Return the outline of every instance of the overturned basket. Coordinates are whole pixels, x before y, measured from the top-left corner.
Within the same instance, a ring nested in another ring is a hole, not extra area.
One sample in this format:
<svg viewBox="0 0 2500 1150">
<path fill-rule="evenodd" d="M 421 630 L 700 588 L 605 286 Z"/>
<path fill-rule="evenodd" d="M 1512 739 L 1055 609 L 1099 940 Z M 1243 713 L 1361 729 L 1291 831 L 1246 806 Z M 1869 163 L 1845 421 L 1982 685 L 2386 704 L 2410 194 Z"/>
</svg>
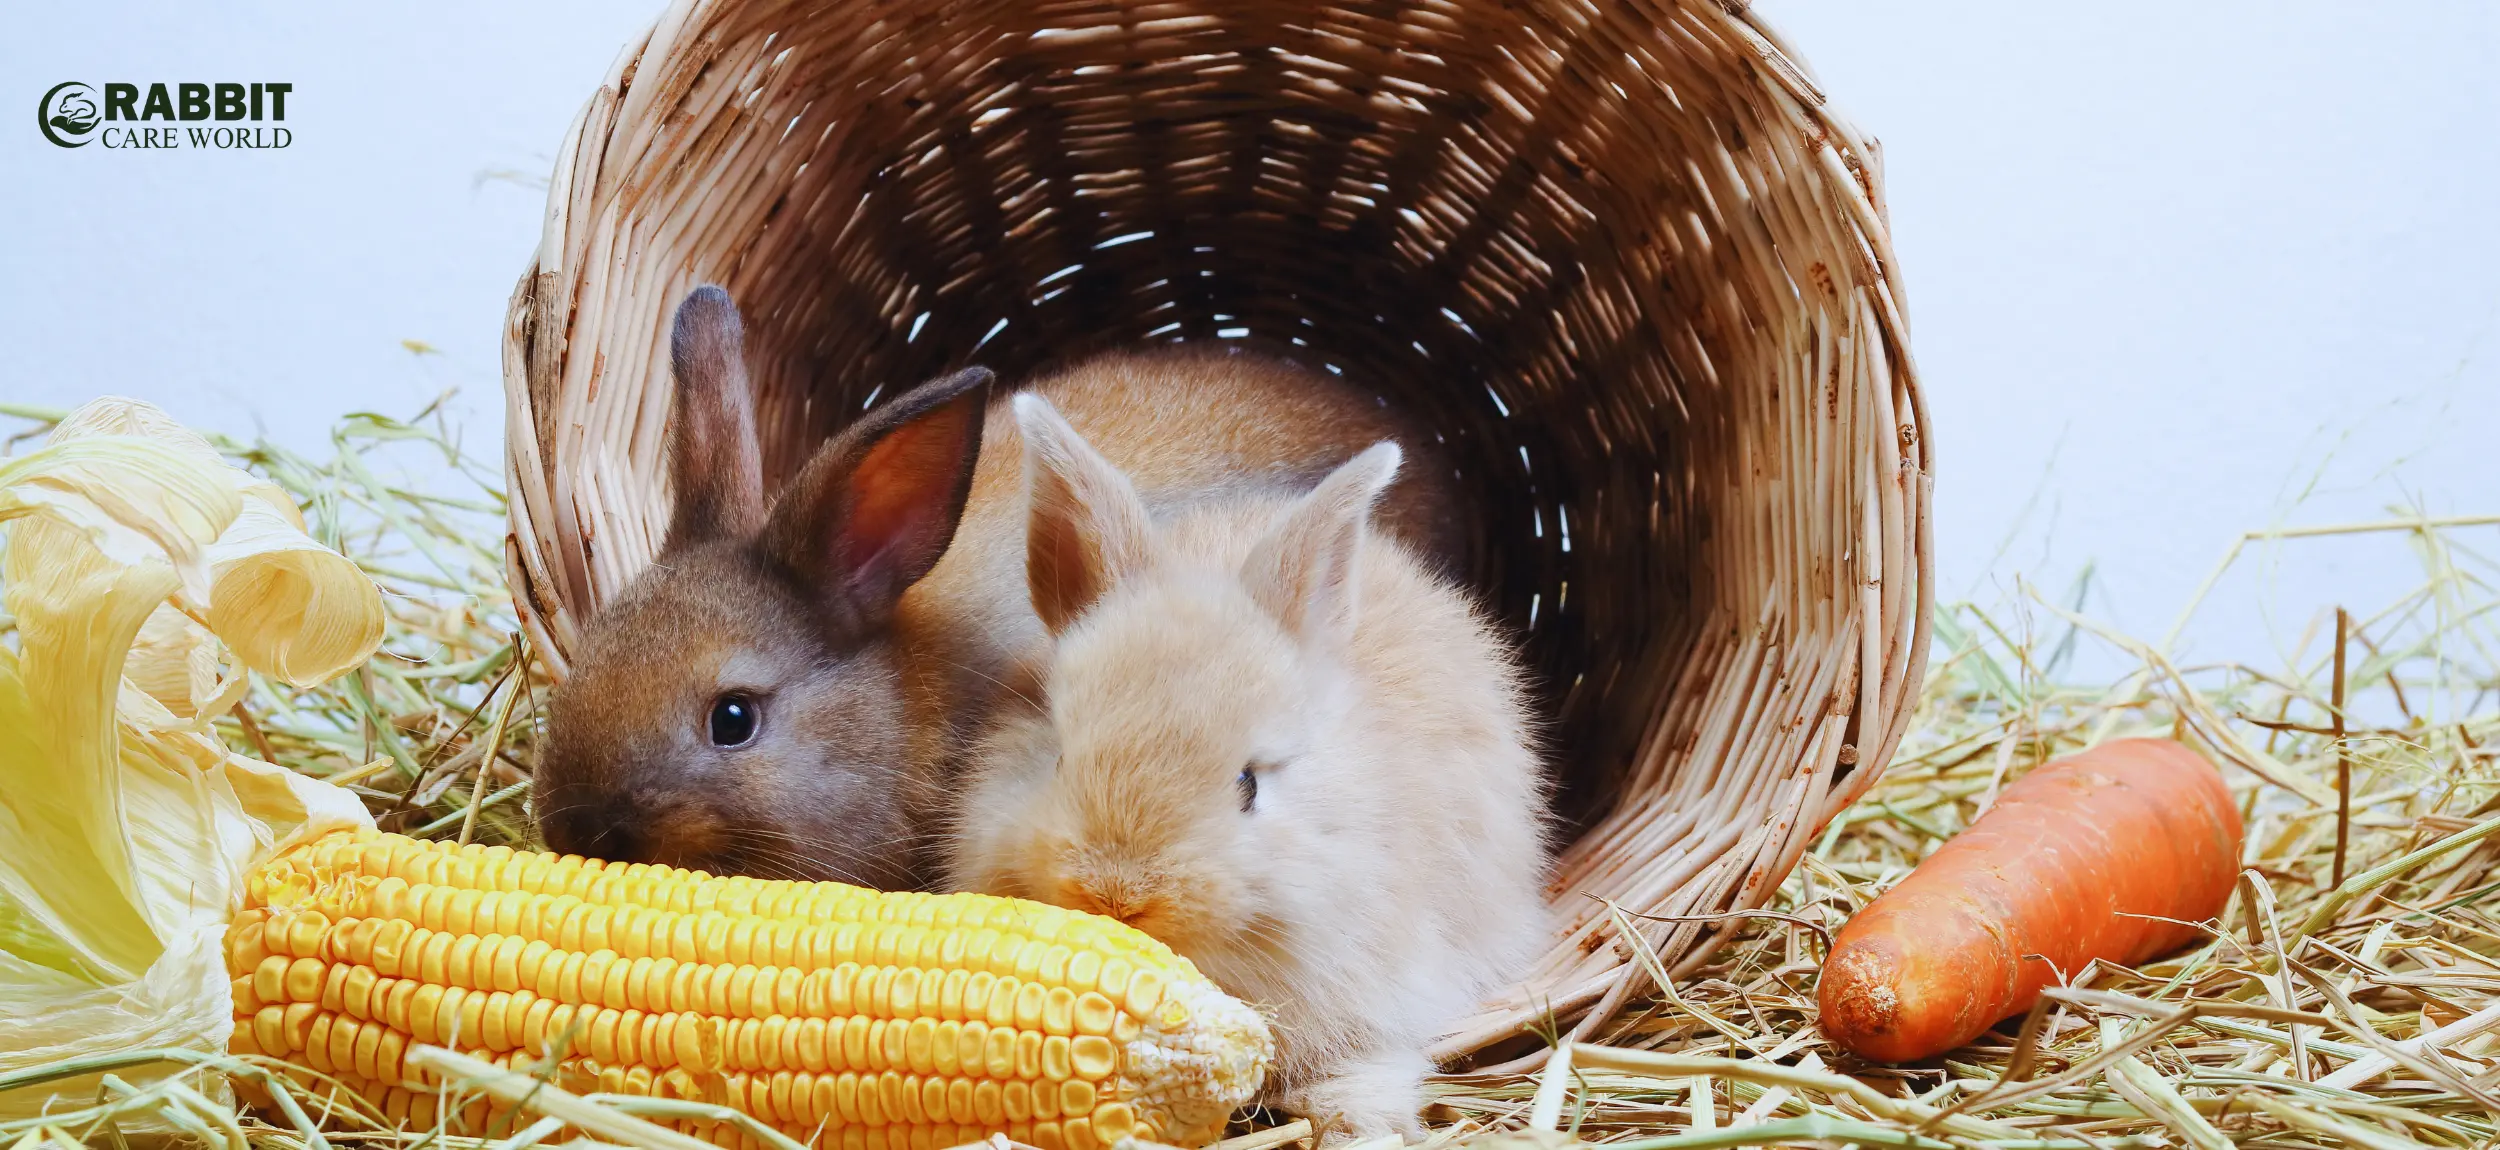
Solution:
<svg viewBox="0 0 2500 1150">
<path fill-rule="evenodd" d="M 1588 1034 L 1647 984 L 1646 963 L 1617 932 L 1637 929 L 1670 967 L 1696 965 L 1731 924 L 1714 913 L 1760 905 L 1827 821 L 1867 787 L 1897 740 L 1925 661 L 1930 454 L 1885 225 L 1877 157 L 1755 16 L 1711 0 L 1406 0 L 1339 4 L 679 2 L 621 60 L 562 148 L 542 247 L 514 299 L 506 348 L 513 575 L 533 637 L 559 673 L 583 618 L 648 563 L 668 520 L 666 317 L 694 283 L 724 282 L 745 309 L 768 485 L 877 395 L 974 361 L 1007 377 L 1101 346 L 1154 340 L 1255 338 L 1336 370 L 1429 421 L 1475 487 L 1490 545 L 1477 576 L 1541 673 L 1577 830 L 1552 888 L 1568 925 L 1514 993 L 1440 1045 L 1444 1058 L 1485 1052 L 1549 1009 Z"/>
</svg>

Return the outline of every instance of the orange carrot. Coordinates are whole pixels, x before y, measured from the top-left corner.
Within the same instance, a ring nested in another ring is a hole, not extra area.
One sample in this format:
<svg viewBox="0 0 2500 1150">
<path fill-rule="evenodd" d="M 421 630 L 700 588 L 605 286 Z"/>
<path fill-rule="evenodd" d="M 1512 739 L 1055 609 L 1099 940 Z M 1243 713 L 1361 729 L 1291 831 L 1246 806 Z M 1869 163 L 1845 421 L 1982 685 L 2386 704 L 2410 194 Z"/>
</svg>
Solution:
<svg viewBox="0 0 2500 1150">
<path fill-rule="evenodd" d="M 1820 980 L 1821 1027 L 1832 1042 L 1867 1059 L 1894 1062 L 1923 1058 L 1961 1046 L 2002 1018 L 2030 1009 L 2044 987 L 2059 984 L 2096 958 L 2134 964 L 2176 948 L 2203 934 L 2193 925 L 2221 912 L 2237 878 L 2242 821 L 2217 771 L 2187 747 L 2164 739 L 2116 740 L 2047 765 L 2005 789 L 1990 810 L 1847 923 L 1836 940 Z"/>
</svg>

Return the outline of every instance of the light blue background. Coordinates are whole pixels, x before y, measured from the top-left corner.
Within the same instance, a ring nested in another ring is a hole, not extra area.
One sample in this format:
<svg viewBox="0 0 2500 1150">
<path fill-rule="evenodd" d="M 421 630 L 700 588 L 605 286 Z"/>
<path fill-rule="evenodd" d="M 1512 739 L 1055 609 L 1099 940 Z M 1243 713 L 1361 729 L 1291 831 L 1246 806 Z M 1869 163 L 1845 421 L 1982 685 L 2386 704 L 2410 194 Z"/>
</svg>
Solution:
<svg viewBox="0 0 2500 1150">
<path fill-rule="evenodd" d="M 2091 609 L 2146 634 L 2159 632 L 2234 534 L 2244 529 L 2374 518 L 2396 503 L 2441 513 L 2500 512 L 2500 161 L 2500 6 L 2459 0 L 2390 6 L 2315 3 L 1869 4 L 1848 0 L 1766 0 L 1760 8 L 1793 40 L 1845 112 L 1880 139 L 1940 462 L 1936 524 L 1943 593 L 1995 599 L 2022 574 L 2062 594 L 2086 562 L 2099 564 Z M 539 234 L 543 177 L 574 111 L 650 11 L 640 4 L 569 2 L 384 5 L 110 3 L 17 5 L 0 46 L 0 208 L 0 399 L 66 405 L 107 390 L 152 398 L 194 423 L 311 445 L 347 410 L 409 411 L 455 386 L 473 450 L 494 458 L 500 429 L 499 342 L 507 297 Z M 276 153 L 62 151 L 42 141 L 24 111 L 54 82 L 69 80 L 293 81 L 294 148 Z M 2190 632 L 2189 655 L 2266 662 L 2323 606 L 2373 607 L 2417 580 L 2401 538 L 2261 548 Z"/>
</svg>

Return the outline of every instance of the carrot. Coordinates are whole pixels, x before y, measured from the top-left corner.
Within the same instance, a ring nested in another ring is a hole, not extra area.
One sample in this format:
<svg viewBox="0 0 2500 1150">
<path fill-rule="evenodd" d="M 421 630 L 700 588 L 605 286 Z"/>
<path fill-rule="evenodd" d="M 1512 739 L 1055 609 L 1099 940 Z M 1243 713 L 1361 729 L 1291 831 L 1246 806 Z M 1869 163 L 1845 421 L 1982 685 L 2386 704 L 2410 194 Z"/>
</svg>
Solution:
<svg viewBox="0 0 2500 1150">
<path fill-rule="evenodd" d="M 2167 739 L 2114 741 L 2046 765 L 2005 789 L 1990 810 L 1847 923 L 1835 941 L 1819 982 L 1821 1028 L 1830 1041 L 1860 1056 L 1889 1063 L 1923 1058 L 1961 1046 L 2002 1018 L 2030 1009 L 2046 986 L 2060 984 L 2096 958 L 2132 965 L 2176 948 L 2204 934 L 2195 924 L 2221 913 L 2235 883 L 2242 838 L 2242 821 L 2218 773 L 2197 754 Z"/>
</svg>

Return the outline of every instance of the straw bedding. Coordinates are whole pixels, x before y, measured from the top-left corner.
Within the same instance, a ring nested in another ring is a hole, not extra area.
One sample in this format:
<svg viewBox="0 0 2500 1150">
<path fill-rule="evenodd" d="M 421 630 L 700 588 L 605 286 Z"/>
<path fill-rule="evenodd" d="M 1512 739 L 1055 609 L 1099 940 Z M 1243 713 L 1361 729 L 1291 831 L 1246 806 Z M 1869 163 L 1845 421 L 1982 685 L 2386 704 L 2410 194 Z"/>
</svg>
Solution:
<svg viewBox="0 0 2500 1150">
<path fill-rule="evenodd" d="M 1538 1057 L 1523 1033 L 1548 1013 L 1590 1036 L 1650 984 L 1636 950 L 1689 970 L 1730 921 L 1690 917 L 1758 906 L 1889 754 L 1915 695 L 1926 645 L 1928 450 L 1883 212 L 1878 158 L 1755 15 L 1723 3 L 1423 2 L 1321 4 L 689 3 L 624 53 L 561 150 L 543 242 L 514 299 L 506 354 L 512 574 L 538 657 L 560 676 L 582 620 L 648 562 L 667 520 L 665 327 L 670 308 L 698 281 L 722 282 L 745 310 L 768 487 L 865 404 L 970 361 L 1010 379 L 1106 346 L 1175 339 L 1255 343 L 1330 370 L 1412 412 L 1441 439 L 1489 534 L 1474 576 L 1535 667 L 1577 831 L 1552 886 L 1566 925 L 1518 986 L 1435 1051 L 1445 1057 Z M 1592 896 L 1652 918 L 1602 916 Z"/>
<path fill-rule="evenodd" d="M 2282 556 L 2291 563 L 2326 559 L 2369 534 L 2399 533 L 2425 561 L 2418 589 L 2352 615 L 2344 658 L 2346 738 L 2335 738 L 2335 620 L 2312 619 L 2281 662 L 2177 667 L 2165 651 L 2032 594 L 1988 611 L 1953 603 L 1936 611 L 1937 659 L 1899 752 L 1882 781 L 1811 842 L 1800 867 L 1704 966 L 1632 999 L 1614 1021 L 1536 1072 L 1452 1075 L 1433 1086 L 1438 1145 L 1585 1142 L 1646 1149 L 1802 1144 L 2059 1150 L 2152 1145 L 2275 1147 L 2489 1145 L 2500 1128 L 2500 718 L 2500 562 L 2489 517 L 2333 527 Z M 1813 1025 L 1814 978 L 1827 935 L 2032 765 L 2093 740 L 2137 733 L 2179 734 L 2219 760 L 2251 816 L 2247 879 L 2207 944 L 2142 968 L 2078 970 L 2032 1026 L 2017 1021 L 1947 1057 L 1899 1069 L 1858 1064 L 1823 1043 Z M 544 674 L 533 656 L 517 684 L 504 676 L 527 651 L 491 545 L 503 513 L 497 491 L 412 486 L 393 478 L 409 465 L 431 473 L 456 456 L 427 427 L 373 420 L 344 427 L 335 458 L 307 458 L 266 446 L 224 445 L 303 502 L 316 537 L 337 541 L 385 586 L 392 614 L 385 650 L 360 672 L 301 692 L 261 683 L 220 733 L 298 770 L 353 782 L 393 824 L 429 836 L 520 842 Z M 396 1130 L 301 1067 L 296 1099 L 331 1146 L 456 1147 L 520 1144 Z M 46 1145 L 99 1141 L 170 1101 L 146 1090 L 0 1128 L 0 1139 Z M 311 1142 L 281 1115 L 227 1113 L 220 1124 L 251 1145 L 297 1149 Z M 2119 652 L 2141 669 L 2114 682 L 2083 682 L 2070 670 L 2075 650 Z M 1227 1150 L 1285 1146 L 1302 1130 L 1254 1116 Z M 2344 883 L 2333 883 L 2338 761 L 2350 771 Z M 511 1132 L 523 1140 L 553 1136 L 553 1121 Z M 0 1081 L 0 1090 L 35 1086 L 41 1071 Z M 1634 948 L 1630 960 L 1652 968 L 1657 952 Z M 701 1109 L 701 1103 L 603 1103 Z"/>
</svg>

